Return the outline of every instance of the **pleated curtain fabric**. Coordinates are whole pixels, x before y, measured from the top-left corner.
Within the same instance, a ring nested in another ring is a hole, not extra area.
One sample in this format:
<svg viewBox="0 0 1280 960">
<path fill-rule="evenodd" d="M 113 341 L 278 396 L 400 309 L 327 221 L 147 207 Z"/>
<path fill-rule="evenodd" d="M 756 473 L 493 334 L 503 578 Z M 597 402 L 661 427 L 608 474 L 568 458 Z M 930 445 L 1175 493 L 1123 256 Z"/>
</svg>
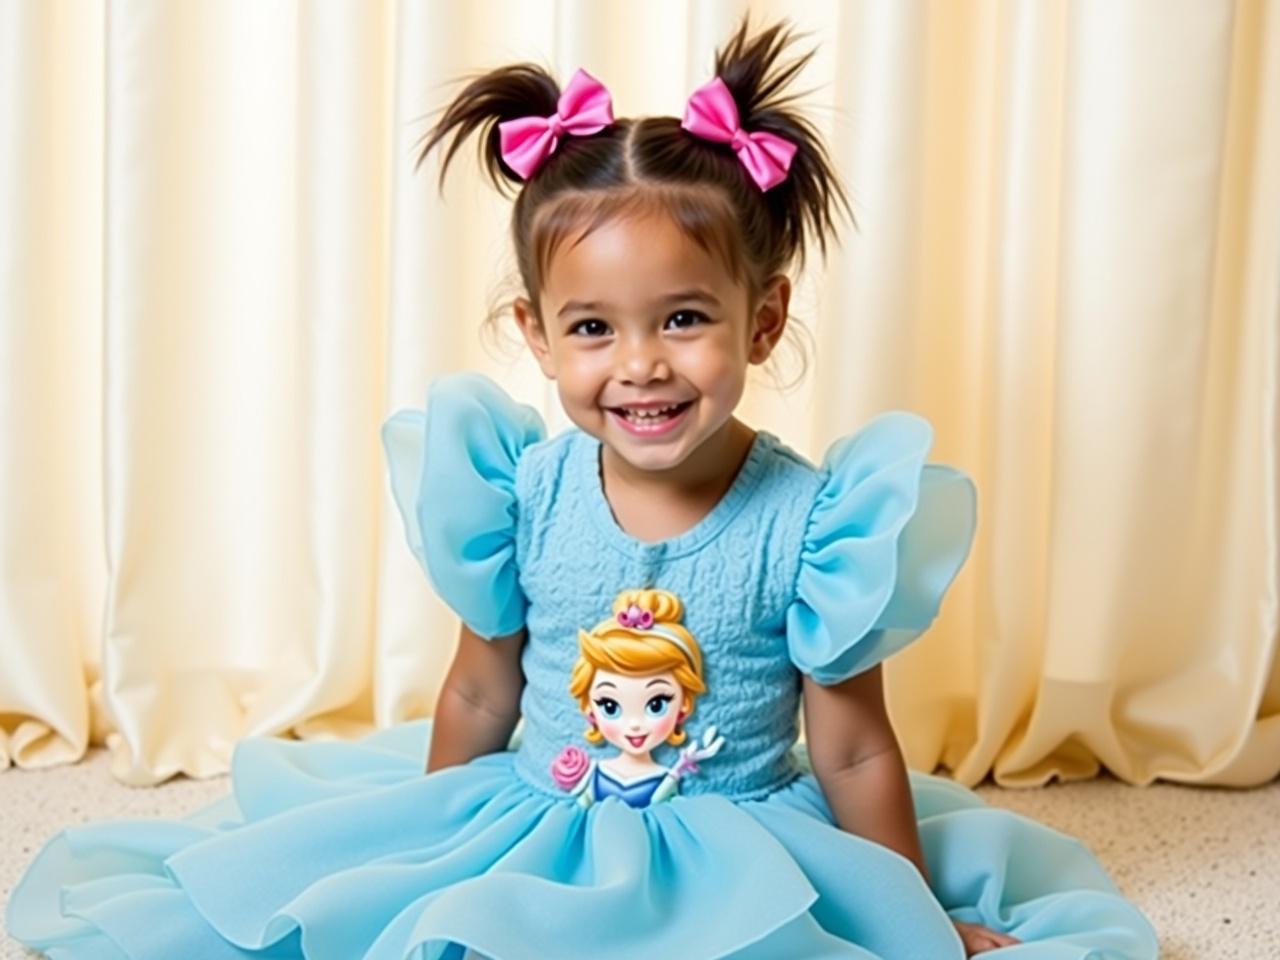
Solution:
<svg viewBox="0 0 1280 960">
<path fill-rule="evenodd" d="M 437 155 L 414 172 L 415 146 L 463 73 L 521 59 L 544 63 L 564 82 L 579 65 L 607 83 L 618 115 L 679 114 L 740 17 L 790 19 L 816 53 L 797 85 L 851 192 L 858 224 L 799 280 L 792 321 L 809 332 L 807 374 L 788 348 L 774 377 L 757 375 L 739 415 L 812 457 L 883 409 L 912 409 L 935 425 L 934 459 L 966 470 L 980 491 L 976 545 L 929 634 L 885 665 L 891 712 L 910 766 L 1018 786 L 1094 776 L 1103 766 L 1127 781 L 1251 785 L 1280 773 L 1280 478 L 1280 4 L 1263 0 L 734 2 L 217 2 L 9 0 L 0 12 L 0 766 L 35 768 L 78 761 L 92 742 L 110 746 L 114 776 L 134 785 L 225 771 L 236 740 L 255 734 L 343 738 L 429 714 L 456 641 L 457 619 L 432 592 L 401 538 L 377 434 L 391 410 L 421 403 L 430 377 L 461 368 L 487 372 L 564 429 L 553 390 L 515 340 L 482 337 L 482 318 L 513 291 L 507 202 L 482 181 L 469 143 L 439 194 Z"/>
</svg>

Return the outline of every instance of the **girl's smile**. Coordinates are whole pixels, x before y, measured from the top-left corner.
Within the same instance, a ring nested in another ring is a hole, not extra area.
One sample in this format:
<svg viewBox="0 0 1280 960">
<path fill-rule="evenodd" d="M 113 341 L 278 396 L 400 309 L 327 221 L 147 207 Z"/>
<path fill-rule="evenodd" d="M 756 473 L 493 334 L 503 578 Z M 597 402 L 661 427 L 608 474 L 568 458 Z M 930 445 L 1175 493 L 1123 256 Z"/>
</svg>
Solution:
<svg viewBox="0 0 1280 960">
<path fill-rule="evenodd" d="M 620 408 L 609 408 L 610 413 L 621 427 L 639 437 L 663 436 L 684 423 L 684 416 L 692 406 L 693 400 L 684 403 L 664 404 L 646 412 L 647 407 L 631 406 Z"/>
</svg>

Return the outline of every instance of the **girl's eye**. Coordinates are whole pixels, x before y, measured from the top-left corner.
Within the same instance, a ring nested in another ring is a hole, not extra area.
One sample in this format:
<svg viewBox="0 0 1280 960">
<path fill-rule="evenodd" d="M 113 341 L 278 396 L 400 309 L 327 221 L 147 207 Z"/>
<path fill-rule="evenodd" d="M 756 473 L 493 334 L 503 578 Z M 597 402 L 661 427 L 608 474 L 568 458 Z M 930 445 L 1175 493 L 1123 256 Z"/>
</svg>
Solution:
<svg viewBox="0 0 1280 960">
<path fill-rule="evenodd" d="M 681 310 L 674 313 L 669 317 L 667 322 L 677 321 L 676 325 L 676 329 L 686 329 L 698 323 L 705 322 L 707 319 L 706 315 L 698 311 L 690 310 Z"/>
<path fill-rule="evenodd" d="M 588 319 L 573 324 L 568 331 L 570 335 L 574 335 L 580 332 L 586 336 L 599 336 L 607 332 L 607 326 L 602 320 L 596 319 Z"/>
<path fill-rule="evenodd" d="M 646 711 L 649 716 L 659 718 L 665 715 L 668 711 L 669 704 L 673 699 L 672 695 L 667 694 L 655 696 L 648 701 L 646 705 Z"/>
<path fill-rule="evenodd" d="M 615 719 L 621 714 L 621 708 L 617 701 L 610 698 L 601 698 L 595 702 L 607 719 Z"/>
</svg>

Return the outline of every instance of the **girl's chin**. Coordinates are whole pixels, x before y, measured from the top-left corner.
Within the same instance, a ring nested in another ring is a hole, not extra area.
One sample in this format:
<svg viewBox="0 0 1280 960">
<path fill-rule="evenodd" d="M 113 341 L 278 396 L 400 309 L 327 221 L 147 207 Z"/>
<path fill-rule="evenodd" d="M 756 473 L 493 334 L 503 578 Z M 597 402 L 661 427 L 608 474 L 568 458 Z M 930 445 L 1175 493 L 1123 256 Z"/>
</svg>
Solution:
<svg viewBox="0 0 1280 960">
<path fill-rule="evenodd" d="M 641 439 L 626 435 L 616 427 L 605 430 L 598 438 L 612 449 L 615 455 L 635 469 L 653 472 L 676 470 L 686 459 L 690 450 L 689 443 L 683 435 L 676 435 L 667 440 Z"/>
<path fill-rule="evenodd" d="M 619 448 L 615 446 L 614 451 L 633 471 L 642 471 L 647 474 L 662 474 L 667 471 L 676 470 L 684 459 L 670 456 L 663 456 L 655 455 L 652 451 L 648 456 L 643 450 L 638 454 L 634 451 Z"/>
</svg>

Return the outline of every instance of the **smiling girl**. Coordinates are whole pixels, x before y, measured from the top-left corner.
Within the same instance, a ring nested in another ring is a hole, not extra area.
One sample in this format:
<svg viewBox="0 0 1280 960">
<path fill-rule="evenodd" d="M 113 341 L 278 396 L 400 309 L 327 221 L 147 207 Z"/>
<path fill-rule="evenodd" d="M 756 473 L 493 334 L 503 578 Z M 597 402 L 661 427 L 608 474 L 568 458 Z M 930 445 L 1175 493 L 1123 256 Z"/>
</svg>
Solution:
<svg viewBox="0 0 1280 960">
<path fill-rule="evenodd" d="M 549 437 L 541 414 L 480 373 L 453 372 L 428 386 L 425 407 L 396 411 L 382 429 L 391 489 L 410 551 L 463 623 L 433 717 L 354 743 L 244 741 L 234 754 L 235 804 L 186 823 L 93 826 L 51 841 L 11 898 L 9 920 L 19 938 L 67 957 L 368 958 L 620 960 L 953 960 L 1010 946 L 1020 960 L 1152 960 L 1155 934 L 1079 841 L 983 801 L 954 781 L 907 769 L 885 706 L 881 663 L 924 633 L 968 555 L 976 527 L 976 485 L 962 470 L 927 461 L 934 430 L 918 413 L 885 410 L 836 439 L 818 464 L 738 416 L 749 368 L 766 363 L 787 330 L 791 279 L 809 242 L 824 248 L 845 194 L 821 139 L 783 92 L 802 65 L 779 60 L 790 35 L 779 25 L 752 36 L 744 22 L 678 116 L 615 118 L 606 86 L 580 69 L 564 85 L 535 64 L 507 65 L 471 78 L 429 133 L 423 155 L 452 137 L 443 167 L 474 131 L 494 182 L 517 191 L 511 225 L 524 293 L 513 304 L 515 322 L 573 426 Z"/>
</svg>

